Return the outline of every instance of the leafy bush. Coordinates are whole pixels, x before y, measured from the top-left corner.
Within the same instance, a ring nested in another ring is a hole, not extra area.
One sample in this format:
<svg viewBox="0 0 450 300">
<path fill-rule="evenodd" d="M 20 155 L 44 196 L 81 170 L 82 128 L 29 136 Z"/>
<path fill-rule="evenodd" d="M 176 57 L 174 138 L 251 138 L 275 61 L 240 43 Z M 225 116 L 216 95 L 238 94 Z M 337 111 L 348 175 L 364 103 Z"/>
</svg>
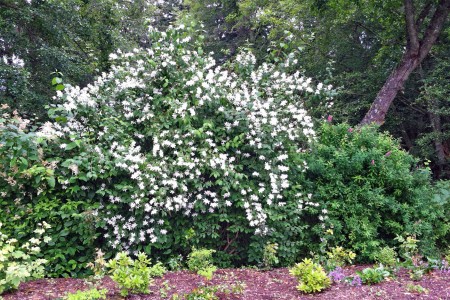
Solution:
<svg viewBox="0 0 450 300">
<path fill-rule="evenodd" d="M 107 267 L 110 269 L 111 277 L 118 285 L 120 289 L 120 294 L 125 297 L 130 293 L 143 293 L 147 294 L 150 293 L 149 286 L 153 280 L 150 276 L 150 261 L 144 253 L 139 253 L 136 260 L 131 259 L 125 252 L 119 252 L 116 257 L 108 262 Z"/>
<path fill-rule="evenodd" d="M 274 243 L 267 243 L 264 249 L 263 256 L 263 264 L 264 268 L 269 269 L 270 269 L 274 266 L 279 263 L 279 260 L 277 256 L 278 244 Z"/>
<path fill-rule="evenodd" d="M 46 266 L 46 274 L 53 277 L 64 276 L 83 276 L 86 262 L 92 259 L 94 249 L 93 242 L 96 236 L 94 225 L 96 216 L 93 211 L 95 207 L 90 200 L 93 196 L 92 192 L 88 192 L 83 181 L 78 179 L 69 169 L 60 165 L 63 160 L 59 146 L 53 138 L 44 138 L 48 130 L 47 124 L 37 132 L 31 122 L 23 118 L 16 112 L 11 112 L 9 108 L 3 105 L 0 109 L 2 113 L 0 120 L 0 188 L 0 221 L 5 225 L 3 229 L 6 234 L 15 238 L 21 243 L 25 243 L 34 235 L 33 231 L 40 222 L 44 221 L 52 226 L 46 231 L 52 240 L 48 245 L 43 245 L 40 255 L 49 262 Z M 85 162 L 89 163 L 86 153 L 81 152 Z"/>
<path fill-rule="evenodd" d="M 310 259 L 305 258 L 302 262 L 297 264 L 289 270 L 290 274 L 297 278 L 300 284 L 297 287 L 298 290 L 307 293 L 312 293 L 319 292 L 327 288 L 331 285 L 331 281 L 325 272 L 325 270 L 319 264 L 315 263 Z"/>
<path fill-rule="evenodd" d="M 78 291 L 75 293 L 68 293 L 65 298 L 67 300 L 89 300 L 106 299 L 107 289 L 103 289 L 99 290 L 95 288 L 85 291 Z"/>
<path fill-rule="evenodd" d="M 151 277 L 163 277 L 163 276 L 167 271 L 167 270 L 161 262 L 159 262 L 150 267 L 150 273 L 149 273 Z"/>
<path fill-rule="evenodd" d="M 325 122 L 316 133 L 318 137 L 312 148 L 312 153 L 305 155 L 309 168 L 306 173 L 306 180 L 311 191 L 311 200 L 301 201 L 303 208 L 320 213 L 319 218 L 324 220 L 325 226 L 319 223 L 312 229 L 323 238 L 327 229 L 331 228 L 334 233 L 329 242 L 336 245 L 341 245 L 357 253 L 360 260 L 370 260 L 372 254 L 383 245 L 392 245 L 394 237 L 408 232 L 422 237 L 422 247 L 433 251 L 437 237 L 432 229 L 441 226 L 436 223 L 443 214 L 443 208 L 430 207 L 430 178 L 428 169 L 418 168 L 416 160 L 400 148 L 398 143 L 390 135 L 379 133 L 375 127 L 365 127 L 354 129 L 345 124 L 335 125 Z"/>
<path fill-rule="evenodd" d="M 351 264 L 355 258 L 356 254 L 349 250 L 345 250 L 345 249 L 339 246 L 329 249 L 332 251 L 327 252 L 326 267 L 326 269 L 333 270 L 337 267 L 341 267 L 347 264 Z"/>
<path fill-rule="evenodd" d="M 213 261 L 212 254 L 217 251 L 209 249 L 194 249 L 188 256 L 187 262 L 189 270 L 193 271 L 202 276 L 203 276 L 209 280 L 212 279 L 213 274 L 217 268 L 213 265 Z"/>
<path fill-rule="evenodd" d="M 390 275 L 389 271 L 388 271 L 381 266 L 377 268 L 365 268 L 364 270 L 355 272 L 359 275 L 359 276 L 364 284 L 370 285 L 379 283 L 385 279 L 386 278 L 390 276 Z"/>
<path fill-rule="evenodd" d="M 394 248 L 388 247 L 384 247 L 377 251 L 374 255 L 375 261 L 387 267 L 394 267 L 398 262 L 397 258 L 397 254 Z"/>
<path fill-rule="evenodd" d="M 13 289 L 17 289 L 20 283 L 32 279 L 40 278 L 44 276 L 44 264 L 48 262 L 44 259 L 37 258 L 41 249 L 40 246 L 50 241 L 52 239 L 47 236 L 42 236 L 45 232 L 46 229 L 50 228 L 48 224 L 44 222 L 41 226 L 34 230 L 36 237 L 31 238 L 28 242 L 20 245 L 15 238 L 8 239 L 8 236 L 2 233 L 2 224 L 0 221 L 0 294 Z"/>
<path fill-rule="evenodd" d="M 450 214 L 447 212 L 450 211 L 450 180 L 445 181 L 439 181 L 435 183 L 433 195 L 431 200 L 429 204 L 430 208 L 439 216 L 435 223 L 435 227 L 433 232 L 433 236 L 435 237 L 438 247 L 443 250 L 450 248 Z"/>
</svg>

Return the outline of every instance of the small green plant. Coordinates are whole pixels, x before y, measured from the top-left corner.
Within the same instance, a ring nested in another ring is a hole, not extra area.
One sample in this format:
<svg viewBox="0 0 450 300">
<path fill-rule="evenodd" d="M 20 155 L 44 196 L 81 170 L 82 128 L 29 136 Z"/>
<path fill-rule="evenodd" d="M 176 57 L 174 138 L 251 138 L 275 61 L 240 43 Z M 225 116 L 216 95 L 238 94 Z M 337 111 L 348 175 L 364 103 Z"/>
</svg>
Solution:
<svg viewBox="0 0 450 300">
<path fill-rule="evenodd" d="M 167 264 L 170 270 L 173 271 L 177 271 L 182 269 L 183 261 L 183 257 L 182 255 L 178 255 L 178 256 L 171 257 L 167 262 Z"/>
<path fill-rule="evenodd" d="M 36 237 L 32 238 L 26 243 L 22 245 L 17 245 L 18 241 L 13 238 L 10 239 L 0 231 L 0 293 L 10 290 L 17 289 L 20 283 L 32 279 L 40 278 L 44 276 L 44 265 L 48 260 L 37 258 L 37 255 L 40 251 L 40 246 L 43 242 L 48 243 L 51 239 L 46 236 L 42 237 L 46 230 L 51 226 L 44 222 L 35 230 Z M 2 224 L 0 222 L 0 229 L 1 231 Z"/>
<path fill-rule="evenodd" d="M 364 270 L 355 272 L 360 276 L 362 283 L 369 285 L 376 284 L 381 282 L 386 278 L 390 276 L 390 273 L 385 269 L 381 266 L 377 268 L 365 268 Z"/>
<path fill-rule="evenodd" d="M 327 253 L 326 265 L 326 269 L 330 270 L 334 270 L 337 267 L 341 267 L 347 264 L 351 264 L 357 255 L 353 252 L 349 250 L 344 249 L 343 247 L 337 246 L 338 247 L 331 248 Z"/>
<path fill-rule="evenodd" d="M 397 254 L 394 248 L 388 247 L 383 247 L 376 253 L 375 253 L 374 257 L 376 261 L 384 266 L 389 267 L 394 267 L 397 263 L 398 262 L 397 258 Z"/>
<path fill-rule="evenodd" d="M 427 272 L 427 264 L 424 264 L 422 254 L 421 256 L 418 249 L 418 245 L 419 240 L 418 240 L 413 236 L 407 236 L 406 239 L 401 236 L 397 236 L 395 239 L 402 244 L 400 246 L 402 256 L 405 260 L 403 264 L 408 270 L 410 278 L 415 281 L 421 280 L 425 272 Z"/>
<path fill-rule="evenodd" d="M 219 293 L 227 295 L 227 296 L 232 295 L 236 296 L 243 293 L 245 289 L 245 284 L 241 283 L 238 283 L 230 285 L 227 284 L 219 285 L 203 286 L 195 288 L 189 293 L 184 296 L 184 300 L 217 300 L 223 298 L 216 295 Z"/>
<path fill-rule="evenodd" d="M 152 281 L 150 274 L 150 261 L 144 253 L 138 253 L 136 261 L 132 259 L 124 252 L 119 252 L 115 258 L 110 260 L 107 264 L 107 266 L 110 270 L 112 280 L 116 282 L 119 286 L 121 295 L 125 297 L 130 293 L 143 293 L 147 294 L 150 293 L 149 286 Z"/>
<path fill-rule="evenodd" d="M 184 296 L 184 300 L 217 300 L 220 298 L 215 294 L 218 290 L 217 286 L 203 286 L 194 289 L 189 293 Z"/>
<path fill-rule="evenodd" d="M 64 299 L 67 300 L 89 300 L 106 299 L 107 289 L 103 289 L 99 290 L 95 288 L 85 291 L 78 291 L 75 293 L 68 293 Z"/>
<path fill-rule="evenodd" d="M 150 268 L 150 276 L 153 277 L 163 277 L 163 276 L 167 271 L 167 270 L 161 262 L 159 262 L 155 264 Z"/>
<path fill-rule="evenodd" d="M 106 267 L 107 263 L 105 259 L 104 258 L 104 253 L 100 250 L 102 249 L 96 249 L 96 256 L 94 262 L 87 263 L 87 267 L 91 269 L 94 273 L 94 277 L 95 279 L 99 279 L 103 277 L 106 273 Z"/>
<path fill-rule="evenodd" d="M 168 293 L 171 289 L 171 288 L 168 281 L 167 280 L 163 282 L 161 287 L 160 288 L 160 297 L 163 298 L 167 298 L 168 294 Z"/>
<path fill-rule="evenodd" d="M 400 243 L 400 247 L 401 253 L 406 263 L 411 263 L 409 264 L 417 265 L 421 259 L 422 258 L 418 250 L 418 245 L 417 245 L 419 241 L 413 236 L 407 236 L 406 239 L 401 236 L 398 236 L 394 239 L 396 240 Z"/>
<path fill-rule="evenodd" d="M 429 292 L 429 290 L 421 286 L 422 285 L 407 284 L 406 289 L 409 292 L 413 293 L 417 293 L 421 294 L 423 293 L 428 294 Z"/>
<path fill-rule="evenodd" d="M 265 269 L 270 269 L 279 263 L 279 260 L 277 256 L 278 247 L 278 243 L 267 243 L 264 248 L 263 257 L 263 265 Z"/>
<path fill-rule="evenodd" d="M 415 281 L 419 281 L 423 278 L 424 272 L 424 270 L 420 268 L 415 268 L 409 271 L 409 273 L 410 279 Z"/>
<path fill-rule="evenodd" d="M 319 292 L 327 288 L 331 285 L 331 280 L 327 275 L 323 267 L 309 259 L 305 258 L 302 262 L 297 264 L 289 270 L 290 274 L 297 278 L 299 283 L 297 289 L 305 293 L 312 293 Z"/>
<path fill-rule="evenodd" d="M 212 254 L 215 253 L 215 250 L 207 249 L 200 249 L 198 250 L 194 248 L 192 252 L 188 256 L 188 260 L 187 262 L 189 270 L 193 271 L 209 280 L 211 280 L 214 272 L 218 269 L 213 264 Z"/>
</svg>

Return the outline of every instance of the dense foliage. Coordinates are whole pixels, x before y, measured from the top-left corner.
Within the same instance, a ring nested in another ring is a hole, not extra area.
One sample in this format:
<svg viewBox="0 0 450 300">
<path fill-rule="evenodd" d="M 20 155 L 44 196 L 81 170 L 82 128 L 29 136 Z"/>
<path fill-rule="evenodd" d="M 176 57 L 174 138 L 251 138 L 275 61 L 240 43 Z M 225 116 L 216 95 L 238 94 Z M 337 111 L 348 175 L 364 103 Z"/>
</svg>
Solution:
<svg viewBox="0 0 450 300">
<path fill-rule="evenodd" d="M 18 288 L 20 283 L 29 280 L 44 277 L 44 267 L 43 265 L 47 263 L 47 260 L 38 258 L 38 255 L 41 250 L 40 245 L 50 242 L 51 238 L 47 236 L 42 236 L 45 232 L 51 226 L 44 222 L 39 227 L 34 230 L 35 237 L 31 238 L 25 243 L 19 244 L 17 239 L 8 237 L 0 231 L 0 293 Z M 0 221 L 0 230 L 2 230 L 2 224 Z"/>
<path fill-rule="evenodd" d="M 292 265 L 311 252 L 327 251 L 325 246 L 341 246 L 357 253 L 360 260 L 371 260 L 382 246 L 393 246 L 394 236 L 416 235 L 424 252 L 429 254 L 448 243 L 449 221 L 445 210 L 449 203 L 446 184 L 441 184 L 437 194 L 432 198 L 429 169 L 418 166 L 417 160 L 401 149 L 396 140 L 372 127 L 351 128 L 348 124 L 332 125 L 331 115 L 314 130 L 313 119 L 306 108 L 329 109 L 331 88 L 321 83 L 315 84 L 298 71 L 298 53 L 278 53 L 275 60 L 259 64 L 251 51 L 244 49 L 229 63 L 220 66 L 202 47 L 203 38 L 194 28 L 181 26 L 163 31 L 150 29 L 150 47 L 114 53 L 109 56 L 110 69 L 84 88 L 67 85 L 54 99 L 48 110 L 50 121 L 37 126 L 4 103 L 0 120 L 0 211 L 0 221 L 5 223 L 5 231 L 22 242 L 29 239 L 38 223 L 46 220 L 52 227 L 47 231 L 53 240 L 42 249 L 41 255 L 49 261 L 46 272 L 50 276 L 80 276 L 91 273 L 85 265 L 94 259 L 95 246 L 107 249 L 107 259 L 120 250 L 134 255 L 141 251 L 165 261 L 182 254 L 186 257 L 192 249 L 215 249 L 214 263 L 219 266 L 268 263 L 266 245 L 278 245 L 270 264 Z"/>
</svg>

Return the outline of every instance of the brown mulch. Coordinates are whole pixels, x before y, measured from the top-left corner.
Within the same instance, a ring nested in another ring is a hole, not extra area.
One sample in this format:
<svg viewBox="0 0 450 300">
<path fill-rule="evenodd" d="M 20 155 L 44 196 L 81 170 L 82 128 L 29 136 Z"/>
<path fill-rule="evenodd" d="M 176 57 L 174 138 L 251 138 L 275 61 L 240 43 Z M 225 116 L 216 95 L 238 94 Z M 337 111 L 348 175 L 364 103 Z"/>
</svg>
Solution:
<svg viewBox="0 0 450 300">
<path fill-rule="evenodd" d="M 355 287 L 344 283 L 335 283 L 324 292 L 312 295 L 301 294 L 296 289 L 296 280 L 290 276 L 286 267 L 269 271 L 263 271 L 252 269 L 224 269 L 216 271 L 212 280 L 208 282 L 200 276 L 187 271 L 169 272 L 162 278 L 155 279 L 151 287 L 152 294 L 148 295 L 132 295 L 127 298 L 131 300 L 158 299 L 170 299 L 175 293 L 181 296 L 203 285 L 209 286 L 213 285 L 228 286 L 230 291 L 232 287 L 243 287 L 243 293 L 228 295 L 224 292 L 219 293 L 220 299 L 266 300 L 275 299 L 318 299 L 322 300 L 329 299 L 335 300 L 396 299 L 433 299 L 450 300 L 450 271 L 435 271 L 424 276 L 421 281 L 411 281 L 406 271 L 401 269 L 396 278 L 388 280 L 376 285 Z M 52 300 L 61 298 L 68 292 L 73 292 L 90 289 L 93 285 L 84 279 L 59 278 L 61 279 L 43 279 L 22 283 L 16 292 L 3 295 L 4 300 Z M 105 277 L 100 282 L 99 288 L 105 288 L 109 290 L 107 298 L 113 300 L 121 299 L 118 287 L 109 277 Z M 427 293 L 416 293 L 408 291 L 407 284 L 419 285 L 428 290 Z M 345 274 L 350 277 L 356 269 L 361 269 L 366 266 L 352 266 L 344 269 Z"/>
</svg>

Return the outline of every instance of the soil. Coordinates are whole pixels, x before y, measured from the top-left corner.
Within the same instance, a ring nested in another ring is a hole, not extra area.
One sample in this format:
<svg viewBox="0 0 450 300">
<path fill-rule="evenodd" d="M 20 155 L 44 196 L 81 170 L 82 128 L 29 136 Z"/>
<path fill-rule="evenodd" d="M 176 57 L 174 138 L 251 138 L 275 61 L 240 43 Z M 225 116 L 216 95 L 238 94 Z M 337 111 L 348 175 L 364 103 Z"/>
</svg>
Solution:
<svg viewBox="0 0 450 300">
<path fill-rule="evenodd" d="M 221 299 L 269 300 L 274 299 L 317 299 L 323 300 L 327 299 L 338 300 L 343 299 L 348 300 L 383 299 L 435 299 L 450 300 L 450 270 L 444 271 L 437 270 L 423 276 L 420 281 L 412 281 L 405 270 L 400 270 L 394 278 L 375 285 L 351 286 L 345 283 L 334 283 L 328 290 L 312 295 L 301 294 L 296 288 L 297 283 L 295 279 L 290 276 L 287 268 L 281 268 L 268 271 L 264 271 L 253 269 L 222 269 L 215 272 L 213 279 L 209 281 L 198 275 L 188 271 L 167 272 L 163 278 L 156 278 L 150 288 L 152 293 L 148 295 L 131 295 L 126 298 L 131 300 L 158 299 L 171 299 L 173 294 L 179 294 L 181 300 L 183 295 L 203 286 L 217 286 L 222 287 L 216 295 Z M 17 291 L 2 296 L 6 300 L 52 300 L 62 298 L 66 293 L 91 289 L 93 284 L 83 279 L 59 278 L 61 279 L 43 279 L 22 283 Z M 99 283 L 98 289 L 104 288 L 108 289 L 107 299 L 116 300 L 121 299 L 118 287 L 109 277 L 105 277 Z M 348 277 L 367 266 L 351 266 L 344 268 L 344 272 Z M 410 285 L 419 285 L 427 290 L 425 292 L 417 292 L 411 291 Z M 234 289 L 234 293 L 229 293 Z"/>
</svg>

